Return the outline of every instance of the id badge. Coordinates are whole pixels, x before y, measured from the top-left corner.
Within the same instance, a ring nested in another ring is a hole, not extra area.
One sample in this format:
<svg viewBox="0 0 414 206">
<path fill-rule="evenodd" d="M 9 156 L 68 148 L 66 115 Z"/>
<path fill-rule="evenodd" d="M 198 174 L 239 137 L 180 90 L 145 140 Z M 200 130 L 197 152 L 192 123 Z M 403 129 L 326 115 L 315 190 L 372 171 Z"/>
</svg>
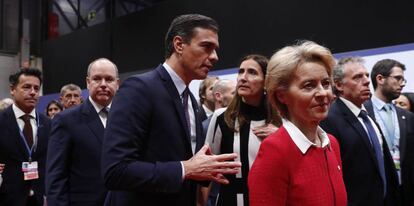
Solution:
<svg viewBox="0 0 414 206">
<path fill-rule="evenodd" d="M 37 161 L 34 161 L 30 162 L 23 162 L 22 165 L 22 171 L 24 175 L 24 180 L 30 180 L 37 179 L 39 178 L 38 169 L 38 163 Z"/>
</svg>

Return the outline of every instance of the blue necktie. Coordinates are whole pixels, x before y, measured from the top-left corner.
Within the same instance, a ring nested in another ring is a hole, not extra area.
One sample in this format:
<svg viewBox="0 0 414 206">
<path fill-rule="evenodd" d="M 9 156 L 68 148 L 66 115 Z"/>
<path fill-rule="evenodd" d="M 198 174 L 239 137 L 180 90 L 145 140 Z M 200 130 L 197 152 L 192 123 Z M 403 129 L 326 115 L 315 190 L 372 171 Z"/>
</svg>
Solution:
<svg viewBox="0 0 414 206">
<path fill-rule="evenodd" d="M 394 145 L 395 133 L 394 134 L 395 130 L 394 123 L 392 117 L 392 109 L 390 104 L 385 104 L 383 108 L 386 114 L 385 117 L 385 122 L 384 120 L 385 127 L 387 131 L 387 142 L 390 150 L 392 150 Z"/>
<path fill-rule="evenodd" d="M 359 117 L 361 117 L 368 131 L 368 136 L 372 145 L 378 164 L 379 170 L 382 180 L 384 184 L 384 197 L 386 193 L 386 178 L 385 174 L 384 161 L 380 144 L 378 137 L 376 133 L 372 124 L 367 115 L 367 111 L 361 110 Z"/>
</svg>

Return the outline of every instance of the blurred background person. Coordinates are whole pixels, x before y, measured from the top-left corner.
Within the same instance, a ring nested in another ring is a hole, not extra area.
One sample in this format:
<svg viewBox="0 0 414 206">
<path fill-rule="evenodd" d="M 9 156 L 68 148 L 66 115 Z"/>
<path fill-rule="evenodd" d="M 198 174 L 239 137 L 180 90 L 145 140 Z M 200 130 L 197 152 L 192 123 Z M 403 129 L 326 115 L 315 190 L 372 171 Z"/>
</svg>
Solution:
<svg viewBox="0 0 414 206">
<path fill-rule="evenodd" d="M 67 109 L 74 106 L 78 105 L 82 103 L 81 89 L 78 85 L 74 84 L 71 83 L 71 84 L 64 85 L 61 89 L 60 94 L 60 99 L 62 106 L 63 104 L 64 109 Z"/>
<path fill-rule="evenodd" d="M 414 113 L 414 93 L 410 92 L 403 92 L 398 98 L 394 100 L 395 105 L 401 108 L 411 112 Z"/>
<path fill-rule="evenodd" d="M 221 79 L 223 80 L 219 80 L 214 84 L 212 92 L 214 101 L 214 111 L 228 106 L 232 100 L 235 94 L 236 85 L 236 81 L 225 79 Z M 211 120 L 212 114 L 211 116 L 202 122 L 203 126 L 204 133 L 206 133 L 208 128 L 208 126 Z"/>
<path fill-rule="evenodd" d="M 414 147 L 414 114 L 398 107 L 392 104 L 392 101 L 400 96 L 402 90 L 406 84 L 406 80 L 404 77 L 405 65 L 393 59 L 384 59 L 377 62 L 373 67 L 371 71 L 371 80 L 374 88 L 374 92 L 370 100 L 365 102 L 364 105 L 370 115 L 378 124 L 384 135 L 399 178 L 399 187 L 403 189 L 401 195 L 404 205 L 414 205 L 414 159 L 413 155 Z M 399 205 L 399 200 L 394 200 L 387 203 L 390 205 Z"/>
<path fill-rule="evenodd" d="M 212 91 L 215 105 L 215 110 L 221 108 L 227 107 L 230 103 L 235 95 L 236 83 L 235 81 L 226 79 L 222 79 L 224 80 L 219 80 L 215 83 Z"/>
<path fill-rule="evenodd" d="M 334 69 L 333 75 L 334 83 L 334 90 L 338 97 L 332 104 L 327 118 L 320 123 L 321 127 L 336 137 L 339 143 L 341 151 L 341 158 L 343 165 L 343 175 L 348 197 L 348 205 L 357 206 L 376 205 L 380 206 L 387 205 L 396 205 L 398 181 L 397 176 L 388 147 L 379 127 L 378 127 L 373 118 L 369 116 L 363 103 L 367 101 L 371 97 L 369 73 L 364 64 L 364 60 L 359 57 L 345 57 L 340 59 Z"/>
<path fill-rule="evenodd" d="M 4 109 L 5 109 L 13 104 L 13 99 L 9 98 L 5 98 L 1 100 L 0 101 L 0 111 Z"/>
<path fill-rule="evenodd" d="M 213 114 L 215 105 L 214 104 L 214 99 L 212 90 L 214 85 L 219 79 L 218 77 L 208 76 L 207 78 L 202 81 L 199 87 L 200 108 L 199 113 L 200 117 L 202 122 Z"/>
<path fill-rule="evenodd" d="M 214 99 L 215 106 L 214 111 L 228 106 L 232 100 L 235 94 L 236 82 L 232 80 L 224 79 L 219 79 L 214 85 L 212 90 Z M 217 196 L 219 187 L 219 184 L 212 182 L 212 185 L 209 193 L 209 187 L 201 187 L 201 191 L 202 193 L 200 197 L 203 198 L 199 200 L 201 205 L 206 205 L 205 202 L 207 202 L 207 206 L 214 206 L 216 201 Z M 213 115 L 202 122 L 203 130 L 203 134 L 204 138 L 205 138 L 209 125 Z"/>
<path fill-rule="evenodd" d="M 53 118 L 55 115 L 63 110 L 63 108 L 62 104 L 55 100 L 53 100 L 49 102 L 46 107 L 46 114 L 49 118 L 53 119 Z"/>
<path fill-rule="evenodd" d="M 220 185 L 219 196 L 218 194 L 217 205 L 222 206 L 245 206 L 249 205 L 248 196 L 247 179 L 250 168 L 255 159 L 261 143 L 263 139 L 275 131 L 280 124 L 280 120 L 276 113 L 270 107 L 267 102 L 264 85 L 268 60 L 265 56 L 253 54 L 243 58 L 240 65 L 237 78 L 237 87 L 235 96 L 227 108 L 220 109 L 214 112 L 212 119 L 207 132 L 206 141 L 211 147 L 213 154 L 233 153 L 234 152 L 238 154 L 238 160 L 242 162 L 242 167 L 239 173 L 235 175 L 226 175 L 230 182 L 228 185 Z"/>
<path fill-rule="evenodd" d="M 270 102 L 274 108 L 278 110 L 283 118 L 283 125 L 274 133 L 264 140 L 249 175 L 249 193 L 251 206 L 285 205 L 316 206 L 343 206 L 347 205 L 346 193 L 342 175 L 340 153 L 338 142 L 332 135 L 328 134 L 318 126 L 320 121 L 327 116 L 330 104 L 333 97 L 331 85 L 331 79 L 332 71 L 335 61 L 331 53 L 328 49 L 310 41 L 305 41 L 296 45 L 285 47 L 274 54 L 270 60 L 266 80 L 266 86 Z"/>
</svg>

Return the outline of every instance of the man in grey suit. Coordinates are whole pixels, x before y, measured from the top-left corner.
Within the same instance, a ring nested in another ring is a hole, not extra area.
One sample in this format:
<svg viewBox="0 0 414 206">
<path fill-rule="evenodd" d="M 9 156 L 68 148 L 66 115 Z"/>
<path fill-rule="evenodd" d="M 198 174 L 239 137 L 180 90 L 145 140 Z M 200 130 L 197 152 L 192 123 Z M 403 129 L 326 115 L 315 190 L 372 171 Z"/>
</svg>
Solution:
<svg viewBox="0 0 414 206">
<path fill-rule="evenodd" d="M 371 72 L 371 79 L 375 91 L 370 101 L 365 102 L 365 106 L 370 116 L 377 121 L 383 132 L 392 156 L 396 168 L 400 179 L 399 183 L 404 204 L 405 205 L 414 205 L 414 161 L 413 156 L 414 152 L 414 127 L 412 126 L 414 122 L 414 114 L 399 108 L 392 104 L 392 101 L 400 96 L 401 92 L 407 82 L 404 77 L 405 65 L 395 60 L 389 59 L 384 59 L 375 64 Z"/>
<path fill-rule="evenodd" d="M 218 37 L 218 25 L 214 20 L 208 17 L 196 14 L 180 15 L 173 20 L 165 38 L 166 48 L 165 62 L 152 71 L 131 77 L 124 82 L 116 95 L 110 113 L 110 117 L 103 142 L 102 155 L 102 170 L 106 185 L 111 191 L 107 198 L 106 205 L 120 206 L 127 205 L 159 206 L 163 205 L 178 206 L 192 206 L 196 204 L 196 182 L 203 181 L 216 181 L 222 183 L 229 183 L 222 174 L 236 174 L 242 164 L 233 161 L 237 155 L 233 154 L 212 155 L 208 145 L 203 145 L 201 120 L 197 114 L 199 109 L 196 100 L 187 88 L 192 80 L 205 78 L 208 72 L 218 60 L 216 51 L 219 46 Z M 197 148 L 192 148 L 190 143 L 194 140 Z"/>
</svg>

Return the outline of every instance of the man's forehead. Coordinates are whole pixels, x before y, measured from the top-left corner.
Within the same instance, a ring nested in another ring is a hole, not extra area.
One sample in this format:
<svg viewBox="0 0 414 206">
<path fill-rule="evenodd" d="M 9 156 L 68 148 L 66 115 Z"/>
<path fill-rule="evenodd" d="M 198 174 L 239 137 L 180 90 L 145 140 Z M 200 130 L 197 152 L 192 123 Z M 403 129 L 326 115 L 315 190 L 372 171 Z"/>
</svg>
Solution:
<svg viewBox="0 0 414 206">
<path fill-rule="evenodd" d="M 80 92 L 81 91 L 68 89 L 64 91 L 64 95 L 75 94 L 80 94 Z"/>
</svg>

